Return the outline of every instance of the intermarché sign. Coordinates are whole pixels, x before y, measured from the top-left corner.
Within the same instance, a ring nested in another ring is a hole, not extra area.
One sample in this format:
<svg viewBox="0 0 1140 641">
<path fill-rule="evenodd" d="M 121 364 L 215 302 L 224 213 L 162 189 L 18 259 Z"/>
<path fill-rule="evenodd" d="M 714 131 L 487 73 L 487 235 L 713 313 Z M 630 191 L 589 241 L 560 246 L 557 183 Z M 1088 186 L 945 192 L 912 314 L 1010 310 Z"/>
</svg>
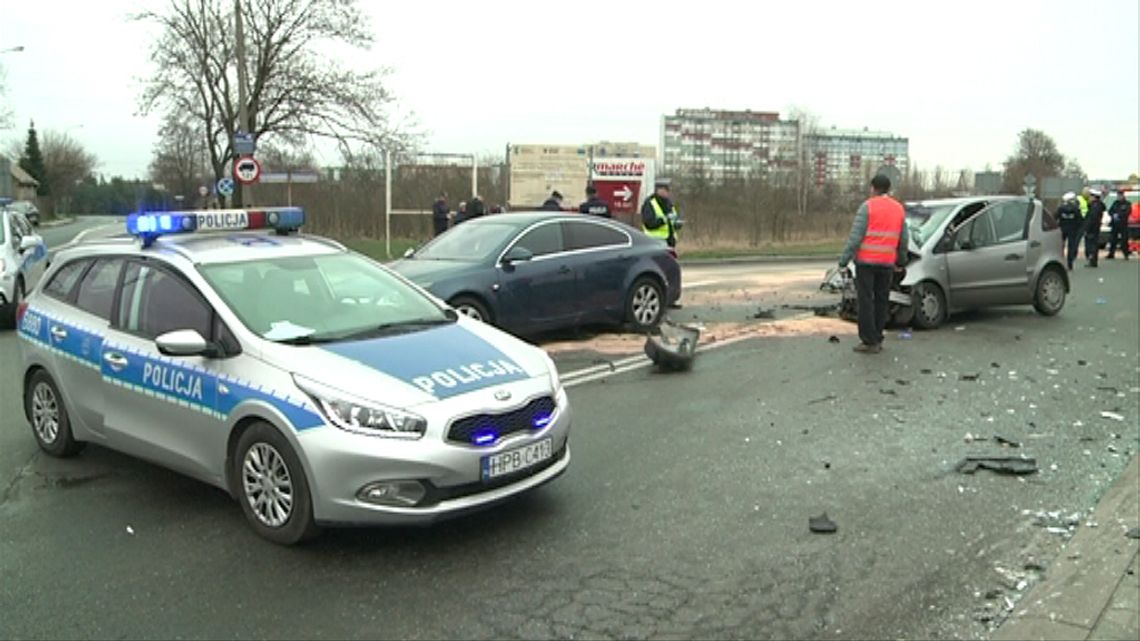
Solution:
<svg viewBox="0 0 1140 641">
<path fill-rule="evenodd" d="M 593 165 L 594 174 L 598 176 L 644 176 L 646 169 L 646 163 L 641 161 L 610 162 L 606 161 L 595 161 Z"/>
</svg>

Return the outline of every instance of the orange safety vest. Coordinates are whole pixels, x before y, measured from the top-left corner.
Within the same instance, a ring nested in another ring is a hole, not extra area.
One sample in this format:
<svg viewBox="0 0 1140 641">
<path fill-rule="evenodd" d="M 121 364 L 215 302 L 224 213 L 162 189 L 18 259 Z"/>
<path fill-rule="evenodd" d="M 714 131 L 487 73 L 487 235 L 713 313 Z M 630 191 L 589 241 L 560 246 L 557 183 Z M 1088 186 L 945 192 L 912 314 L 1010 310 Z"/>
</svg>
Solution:
<svg viewBox="0 0 1140 641">
<path fill-rule="evenodd" d="M 855 262 L 873 265 L 895 265 L 897 258 L 897 250 L 905 219 L 905 210 L 899 202 L 887 195 L 873 197 L 867 200 L 868 216 L 866 233 L 855 255 Z"/>
</svg>

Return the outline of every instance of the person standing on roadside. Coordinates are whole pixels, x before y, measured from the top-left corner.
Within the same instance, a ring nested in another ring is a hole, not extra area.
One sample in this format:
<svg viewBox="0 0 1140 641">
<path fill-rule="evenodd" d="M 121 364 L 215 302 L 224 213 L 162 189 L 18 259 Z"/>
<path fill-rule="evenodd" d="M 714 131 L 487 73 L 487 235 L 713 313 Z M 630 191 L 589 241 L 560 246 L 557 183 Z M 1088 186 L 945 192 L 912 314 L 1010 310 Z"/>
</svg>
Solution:
<svg viewBox="0 0 1140 641">
<path fill-rule="evenodd" d="M 1114 259 L 1117 246 L 1122 250 L 1124 260 L 1129 260 L 1130 254 L 1128 231 L 1129 218 L 1131 213 L 1131 202 L 1126 198 L 1124 189 L 1118 189 L 1117 197 L 1108 211 L 1110 218 L 1110 226 L 1111 230 L 1106 259 Z"/>
<path fill-rule="evenodd" d="M 1105 206 L 1101 200 L 1102 195 L 1099 189 L 1091 189 L 1087 216 L 1085 220 L 1085 248 L 1086 266 L 1094 268 L 1098 267 L 1099 243 L 1099 234 L 1105 211 Z"/>
<path fill-rule="evenodd" d="M 1066 192 L 1062 198 L 1062 202 L 1057 211 L 1057 215 L 1063 239 L 1063 243 L 1068 270 L 1072 271 L 1079 249 L 1080 239 L 1083 235 L 1083 228 L 1081 214 L 1076 194 L 1072 192 Z"/>
<path fill-rule="evenodd" d="M 432 206 L 433 235 L 438 236 L 443 233 L 448 229 L 448 221 L 449 211 L 446 192 L 441 191 Z"/>
<path fill-rule="evenodd" d="M 542 205 L 540 209 L 544 211 L 561 211 L 561 205 L 563 198 L 562 194 L 556 190 L 551 193 L 551 195 Z"/>
<path fill-rule="evenodd" d="M 592 184 L 588 184 L 585 191 L 587 198 L 588 199 L 579 205 L 579 213 L 594 215 L 607 218 L 611 218 L 611 212 L 608 204 L 603 200 L 597 196 L 597 188 Z"/>
<path fill-rule="evenodd" d="M 889 293 L 895 270 L 905 265 L 909 240 L 905 219 L 905 211 L 903 205 L 888 195 L 891 185 L 889 178 L 877 174 L 871 181 L 871 196 L 858 209 L 847 244 L 839 259 L 839 266 L 844 269 L 854 257 L 857 299 L 858 331 L 861 343 L 853 348 L 855 352 L 875 354 L 882 350 L 883 334 L 889 314 Z"/>
</svg>

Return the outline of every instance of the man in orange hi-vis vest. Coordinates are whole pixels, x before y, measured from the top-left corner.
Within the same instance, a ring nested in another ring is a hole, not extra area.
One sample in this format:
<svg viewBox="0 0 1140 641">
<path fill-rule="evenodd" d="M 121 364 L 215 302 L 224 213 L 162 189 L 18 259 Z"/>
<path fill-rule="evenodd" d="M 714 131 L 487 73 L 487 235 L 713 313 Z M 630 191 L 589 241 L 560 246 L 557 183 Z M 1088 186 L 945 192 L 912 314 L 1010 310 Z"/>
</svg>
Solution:
<svg viewBox="0 0 1140 641">
<path fill-rule="evenodd" d="M 908 240 L 904 206 L 888 195 L 891 185 L 887 176 L 877 175 L 871 181 L 872 194 L 858 209 L 846 247 L 839 260 L 840 267 L 845 267 L 854 257 L 860 343 L 853 350 L 862 353 L 879 353 L 882 349 L 883 335 L 889 312 L 889 293 L 895 270 L 906 265 Z"/>
</svg>

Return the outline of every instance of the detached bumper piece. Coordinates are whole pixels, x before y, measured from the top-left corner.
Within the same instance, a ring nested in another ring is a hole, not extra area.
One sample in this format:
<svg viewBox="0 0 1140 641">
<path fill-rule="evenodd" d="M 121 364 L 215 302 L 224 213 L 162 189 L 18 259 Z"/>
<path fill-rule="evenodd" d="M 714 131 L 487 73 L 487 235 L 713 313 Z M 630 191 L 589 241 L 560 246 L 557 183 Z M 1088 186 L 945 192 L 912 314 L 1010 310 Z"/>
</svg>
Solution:
<svg viewBox="0 0 1140 641">
<path fill-rule="evenodd" d="M 685 371 L 690 369 L 696 354 L 696 349 L 700 334 L 699 330 L 693 327 L 674 323 L 669 321 L 663 321 L 658 329 L 658 333 L 649 335 L 644 346 L 645 355 L 660 369 L 667 371 Z"/>
</svg>

